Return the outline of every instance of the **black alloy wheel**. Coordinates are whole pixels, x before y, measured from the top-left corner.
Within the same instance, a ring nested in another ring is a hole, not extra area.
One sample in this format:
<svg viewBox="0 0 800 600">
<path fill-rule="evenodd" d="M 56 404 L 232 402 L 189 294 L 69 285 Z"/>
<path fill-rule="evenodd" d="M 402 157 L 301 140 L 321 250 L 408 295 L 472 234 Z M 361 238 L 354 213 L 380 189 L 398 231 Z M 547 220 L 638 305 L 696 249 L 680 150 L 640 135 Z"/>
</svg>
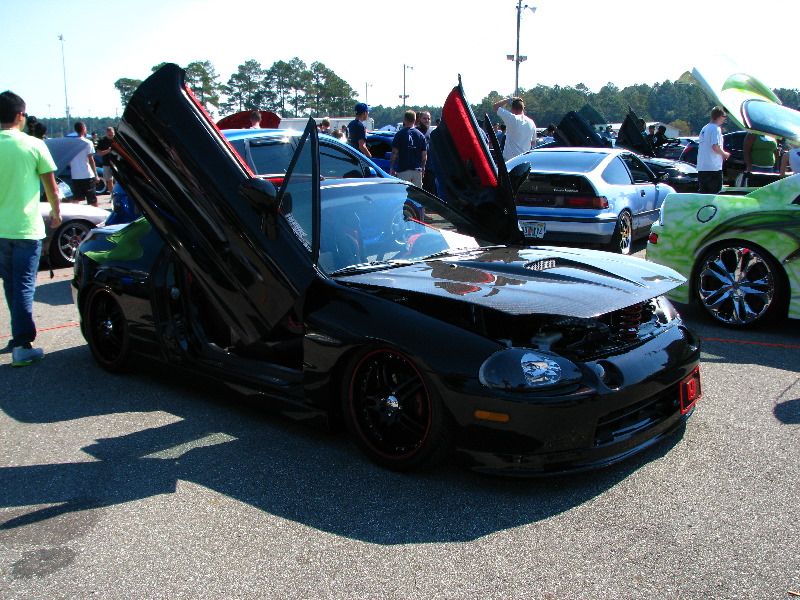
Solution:
<svg viewBox="0 0 800 600">
<path fill-rule="evenodd" d="M 121 372 L 125 370 L 129 362 L 130 354 L 130 342 L 128 325 L 121 307 L 113 292 L 103 287 L 93 290 L 85 305 L 86 309 L 84 319 L 84 333 L 93 356 L 102 368 L 111 372 Z"/>
<path fill-rule="evenodd" d="M 451 446 L 451 428 L 447 423 L 441 401 L 409 358 L 392 349 L 378 348 L 362 354 L 355 362 L 346 381 L 343 411 L 349 429 L 364 452 L 377 464 L 396 471 L 407 471 L 434 466 L 449 454 Z"/>
<path fill-rule="evenodd" d="M 631 216 L 627 211 L 623 211 L 619 215 L 614 233 L 611 241 L 609 245 L 609 251 L 629 256 L 632 250 L 633 236 L 633 232 Z"/>
<path fill-rule="evenodd" d="M 87 235 L 93 226 L 89 223 L 85 221 L 69 221 L 60 225 L 54 234 L 49 247 L 49 254 L 50 262 L 53 267 L 68 267 L 74 264 L 77 251 L 80 244 Z"/>
<path fill-rule="evenodd" d="M 780 315 L 786 304 L 786 291 L 782 273 L 775 259 L 763 250 L 743 243 L 735 243 L 714 248 L 703 257 L 696 272 L 695 288 L 698 299 L 706 311 L 719 322 L 729 327 L 746 327 L 764 323 Z"/>
</svg>

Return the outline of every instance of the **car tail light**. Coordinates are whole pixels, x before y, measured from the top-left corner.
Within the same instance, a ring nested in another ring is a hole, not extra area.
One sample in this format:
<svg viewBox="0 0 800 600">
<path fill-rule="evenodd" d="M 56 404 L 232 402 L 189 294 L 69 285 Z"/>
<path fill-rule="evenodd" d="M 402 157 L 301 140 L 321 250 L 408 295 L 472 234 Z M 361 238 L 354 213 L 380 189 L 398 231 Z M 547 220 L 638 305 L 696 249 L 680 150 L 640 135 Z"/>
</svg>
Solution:
<svg viewBox="0 0 800 600">
<path fill-rule="evenodd" d="M 700 378 L 700 367 L 698 366 L 681 382 L 680 389 L 680 406 L 681 414 L 685 414 L 691 410 L 702 394 Z"/>
<path fill-rule="evenodd" d="M 602 196 L 564 196 L 564 207 L 575 208 L 604 209 L 609 207 L 607 198 Z"/>
<path fill-rule="evenodd" d="M 648 243 L 653 244 L 658 244 L 658 235 L 657 233 L 653 233 L 651 232 L 648 238 Z"/>
</svg>

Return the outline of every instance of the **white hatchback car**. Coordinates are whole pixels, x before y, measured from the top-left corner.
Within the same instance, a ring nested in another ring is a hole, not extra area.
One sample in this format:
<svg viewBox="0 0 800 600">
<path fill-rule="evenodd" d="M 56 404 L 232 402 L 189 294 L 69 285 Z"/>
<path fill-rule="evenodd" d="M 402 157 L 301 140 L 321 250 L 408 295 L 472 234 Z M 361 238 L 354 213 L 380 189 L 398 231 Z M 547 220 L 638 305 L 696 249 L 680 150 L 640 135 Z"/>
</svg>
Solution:
<svg viewBox="0 0 800 600">
<path fill-rule="evenodd" d="M 676 192 L 673 188 L 663 182 L 632 152 L 621 149 L 561 147 L 533 150 L 507 161 L 508 170 L 523 162 L 530 162 L 531 170 L 526 182 L 521 185 L 515 198 L 520 228 L 530 243 L 555 243 L 576 246 L 599 245 L 617 253 L 630 254 L 633 239 L 647 236 L 651 226 L 658 218 L 659 210 L 667 194 Z"/>
</svg>

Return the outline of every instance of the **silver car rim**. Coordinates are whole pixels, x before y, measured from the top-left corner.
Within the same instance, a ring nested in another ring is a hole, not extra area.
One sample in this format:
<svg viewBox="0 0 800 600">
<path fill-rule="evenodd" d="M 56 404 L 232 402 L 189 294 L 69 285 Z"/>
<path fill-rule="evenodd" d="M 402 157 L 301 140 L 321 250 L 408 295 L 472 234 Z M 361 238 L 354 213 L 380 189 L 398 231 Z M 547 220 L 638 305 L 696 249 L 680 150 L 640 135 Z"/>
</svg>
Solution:
<svg viewBox="0 0 800 600">
<path fill-rule="evenodd" d="M 726 247 L 707 255 L 698 276 L 698 295 L 704 306 L 713 317 L 726 324 L 737 325 L 749 324 L 764 316 L 775 300 L 775 276 L 769 263 L 755 251 L 746 247 Z"/>
<path fill-rule="evenodd" d="M 57 242 L 60 253 L 63 258 L 70 263 L 74 263 L 78 247 L 91 228 L 82 223 L 77 222 L 68 224 L 61 229 L 58 235 Z"/>
</svg>

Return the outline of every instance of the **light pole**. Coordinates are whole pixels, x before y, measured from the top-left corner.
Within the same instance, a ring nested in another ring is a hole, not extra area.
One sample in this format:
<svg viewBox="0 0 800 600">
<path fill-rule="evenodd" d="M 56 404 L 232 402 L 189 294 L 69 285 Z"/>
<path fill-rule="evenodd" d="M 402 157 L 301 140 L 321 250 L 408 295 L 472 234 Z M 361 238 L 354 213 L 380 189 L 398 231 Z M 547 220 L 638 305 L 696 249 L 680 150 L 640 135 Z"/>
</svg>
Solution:
<svg viewBox="0 0 800 600">
<path fill-rule="evenodd" d="M 404 64 L 403 75 L 403 93 L 400 97 L 403 101 L 403 113 L 405 113 L 406 107 L 406 101 L 408 97 L 406 93 L 406 70 L 409 69 L 413 70 L 414 66 L 409 66 Z"/>
<path fill-rule="evenodd" d="M 369 105 L 368 98 L 368 89 L 369 87 L 373 87 L 373 85 L 366 82 L 365 83 L 365 102 L 368 106 Z"/>
<path fill-rule="evenodd" d="M 535 13 L 537 8 L 526 5 L 522 6 L 522 0 L 518 0 L 516 26 L 517 26 L 516 45 L 516 55 L 507 55 L 507 59 L 515 61 L 515 96 L 519 96 L 519 64 L 527 60 L 527 56 L 520 56 L 519 52 L 520 48 L 520 37 L 521 15 L 523 9 L 529 9 Z"/>
<path fill-rule="evenodd" d="M 58 35 L 60 42 L 61 40 L 62 50 L 62 66 L 64 81 L 65 105 L 65 111 L 67 123 L 67 130 L 69 133 L 70 125 L 70 117 L 68 101 L 67 96 L 67 90 L 66 73 L 65 66 L 64 39 L 64 35 Z"/>
</svg>

